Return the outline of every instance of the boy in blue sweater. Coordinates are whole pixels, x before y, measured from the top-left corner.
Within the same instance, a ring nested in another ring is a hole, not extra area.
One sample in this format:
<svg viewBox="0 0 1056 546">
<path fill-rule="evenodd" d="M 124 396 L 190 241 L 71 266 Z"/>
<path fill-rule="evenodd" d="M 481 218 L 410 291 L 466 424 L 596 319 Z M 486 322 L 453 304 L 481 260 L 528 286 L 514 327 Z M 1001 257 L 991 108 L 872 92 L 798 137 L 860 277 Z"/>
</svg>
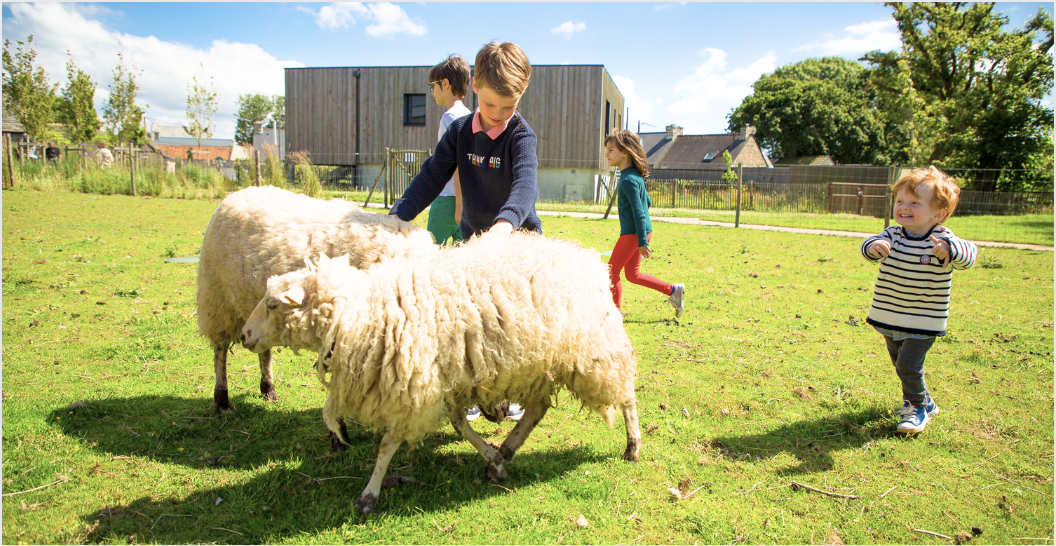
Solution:
<svg viewBox="0 0 1056 546">
<path fill-rule="evenodd" d="M 434 201 L 457 170 L 462 208 L 460 227 L 463 240 L 485 232 L 502 234 L 521 229 L 542 233 L 541 222 L 534 209 L 539 193 L 536 178 L 537 159 L 536 154 L 537 136 L 515 109 L 529 83 L 531 70 L 528 58 L 518 46 L 510 42 L 492 42 L 482 47 L 475 57 L 475 76 L 472 83 L 473 90 L 478 96 L 479 108 L 470 115 L 454 120 L 441 138 L 432 156 L 425 161 L 401 198 L 397 199 L 388 213 L 410 222 Z M 516 404 L 510 403 L 507 416 L 518 421 L 525 411 Z M 466 417 L 471 421 L 480 416 L 480 410 L 474 406 Z"/>
<path fill-rule="evenodd" d="M 476 71 L 472 86 L 479 99 L 479 108 L 470 115 L 453 121 L 435 149 L 434 155 L 427 159 L 401 198 L 396 200 L 389 213 L 410 222 L 435 200 L 457 169 L 459 175 L 462 205 L 460 228 L 464 239 L 485 232 L 508 233 L 515 229 L 543 232 L 535 207 L 539 194 L 536 178 L 537 159 L 536 154 L 537 136 L 515 109 L 529 82 L 531 67 L 523 51 L 516 44 L 490 42 L 477 53 L 474 67 Z"/>
</svg>

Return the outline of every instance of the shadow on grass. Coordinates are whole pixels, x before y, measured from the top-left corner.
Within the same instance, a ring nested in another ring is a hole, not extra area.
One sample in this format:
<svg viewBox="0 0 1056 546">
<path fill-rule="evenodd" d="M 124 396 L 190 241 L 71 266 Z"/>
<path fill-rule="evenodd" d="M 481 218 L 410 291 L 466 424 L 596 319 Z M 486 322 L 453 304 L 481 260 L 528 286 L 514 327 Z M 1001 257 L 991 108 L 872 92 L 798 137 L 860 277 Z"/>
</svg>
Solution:
<svg viewBox="0 0 1056 546">
<path fill-rule="evenodd" d="M 83 407 L 56 409 L 47 417 L 70 437 L 77 438 L 89 448 L 115 458 L 145 460 L 188 467 L 182 483 L 206 483 L 209 487 L 175 486 L 175 479 L 153 464 L 137 463 L 138 480 L 172 480 L 158 490 L 179 492 L 144 496 L 123 505 L 100 504 L 80 516 L 88 528 L 87 542 L 126 542 L 135 534 L 134 541 L 168 543 L 276 543 L 304 533 L 316 533 L 368 519 L 354 514 L 352 504 L 368 481 L 376 459 L 380 437 L 364 427 L 349 424 L 350 446 L 346 452 L 331 453 L 328 437 L 318 409 L 293 410 L 260 401 L 248 393 L 232 400 L 236 409 L 222 416 L 213 414 L 209 403 L 203 399 L 149 395 L 88 401 Z M 454 453 L 446 446 L 463 440 L 453 432 L 441 430 L 425 439 L 414 451 L 402 446 L 387 471 L 416 479 L 382 491 L 374 520 L 421 511 L 445 511 L 480 499 L 501 498 L 508 490 L 562 477 L 566 472 L 613 455 L 594 453 L 589 447 L 558 450 L 546 449 L 521 452 L 508 467 L 509 478 L 500 487 L 487 481 L 483 460 L 467 443 Z M 254 471 L 250 479 L 236 483 L 229 471 Z M 482 436 L 499 439 L 512 428 L 508 424 L 494 433 L 482 432 Z"/>
<path fill-rule="evenodd" d="M 778 471 L 783 474 L 799 475 L 827 471 L 834 467 L 830 452 L 851 449 L 859 449 L 876 438 L 897 435 L 894 430 L 895 420 L 886 408 L 870 407 L 838 414 L 819 411 L 817 419 L 807 419 L 768 430 L 762 433 L 749 435 L 718 437 L 711 439 L 711 445 L 731 460 L 766 460 L 787 452 L 797 460 L 798 464 Z"/>
</svg>

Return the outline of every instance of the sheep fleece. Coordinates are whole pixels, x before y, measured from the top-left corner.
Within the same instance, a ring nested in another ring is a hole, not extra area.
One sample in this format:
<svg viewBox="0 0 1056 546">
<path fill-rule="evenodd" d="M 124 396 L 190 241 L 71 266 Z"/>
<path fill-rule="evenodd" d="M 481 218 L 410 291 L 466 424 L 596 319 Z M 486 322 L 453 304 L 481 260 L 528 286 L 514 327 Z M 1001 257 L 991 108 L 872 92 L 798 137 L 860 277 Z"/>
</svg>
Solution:
<svg viewBox="0 0 1056 546">
<path fill-rule="evenodd" d="M 331 375 L 324 417 L 330 430 L 338 430 L 338 419 L 346 417 L 379 429 L 386 429 L 413 445 L 439 427 L 452 409 L 511 400 L 552 405 L 552 397 L 564 387 L 612 426 L 613 409 L 635 399 L 636 360 L 620 314 L 612 301 L 607 268 L 596 251 L 536 234 L 516 232 L 510 235 L 484 235 L 456 248 L 442 250 L 433 260 L 397 259 L 377 265 L 367 272 L 356 271 L 338 258 L 319 263 L 317 304 L 340 315 L 332 323 L 315 312 L 286 318 L 303 323 L 286 331 L 311 329 L 310 321 L 327 330 L 312 337 L 333 348 L 331 358 L 321 358 L 317 372 L 323 381 L 327 362 Z M 324 285 L 340 287 L 330 294 Z"/>
<path fill-rule="evenodd" d="M 341 200 L 324 201 L 268 186 L 247 188 L 229 195 L 215 211 L 205 231 L 198 266 L 198 324 L 200 333 L 216 346 L 239 341 L 242 326 L 264 294 L 268 277 L 304 268 L 305 258 L 348 254 L 354 266 L 365 267 L 387 258 L 415 253 L 429 254 L 437 250 L 429 231 L 389 216 L 364 211 L 354 203 Z"/>
</svg>

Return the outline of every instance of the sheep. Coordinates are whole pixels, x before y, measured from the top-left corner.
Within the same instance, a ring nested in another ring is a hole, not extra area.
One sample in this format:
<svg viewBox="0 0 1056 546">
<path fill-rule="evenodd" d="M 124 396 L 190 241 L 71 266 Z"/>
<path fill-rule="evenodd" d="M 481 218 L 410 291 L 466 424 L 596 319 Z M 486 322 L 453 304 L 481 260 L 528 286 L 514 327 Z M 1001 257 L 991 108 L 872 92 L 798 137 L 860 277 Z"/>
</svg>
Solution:
<svg viewBox="0 0 1056 546">
<path fill-rule="evenodd" d="M 405 440 L 412 448 L 446 419 L 484 456 L 488 477 L 498 482 L 506 478 L 505 467 L 552 404 L 553 398 L 563 387 L 612 426 L 615 406 L 622 410 L 626 428 L 625 460 L 638 461 L 641 440 L 635 400 L 636 359 L 620 313 L 612 301 L 607 268 L 597 252 L 537 234 L 516 232 L 508 235 L 485 234 L 427 259 L 410 256 L 379 263 L 366 272 L 353 268 L 345 258 L 321 259 L 313 266 L 269 279 L 267 291 L 243 327 L 243 347 L 260 354 L 277 345 L 318 351 L 316 374 L 329 391 L 322 415 L 330 431 L 345 442 L 344 417 L 384 432 L 374 473 L 354 506 L 358 514 L 373 511 L 387 467 L 396 450 Z M 465 420 L 468 406 L 488 407 L 503 400 L 518 401 L 526 412 L 497 451 L 479 437 Z"/>
<path fill-rule="evenodd" d="M 211 217 L 203 238 L 197 272 L 197 317 L 199 332 L 212 344 L 215 376 L 214 403 L 218 411 L 230 409 L 226 368 L 227 351 L 232 343 L 239 341 L 242 326 L 264 294 L 268 278 L 301 268 L 305 258 L 319 255 L 334 256 L 347 253 L 355 266 L 366 267 L 384 259 L 411 254 L 429 256 L 438 249 L 427 230 L 396 218 L 364 211 L 354 204 L 343 200 L 323 201 L 269 186 L 247 188 L 233 193 L 224 200 Z M 277 400 L 273 382 L 271 350 L 259 353 L 261 376 L 260 391 L 267 400 Z"/>
</svg>

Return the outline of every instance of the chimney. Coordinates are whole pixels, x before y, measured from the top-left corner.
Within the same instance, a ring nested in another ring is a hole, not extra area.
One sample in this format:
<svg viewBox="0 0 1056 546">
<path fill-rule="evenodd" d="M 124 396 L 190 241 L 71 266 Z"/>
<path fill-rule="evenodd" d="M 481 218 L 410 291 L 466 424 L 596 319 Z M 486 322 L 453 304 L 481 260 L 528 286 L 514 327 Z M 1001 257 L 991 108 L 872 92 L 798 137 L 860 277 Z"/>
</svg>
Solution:
<svg viewBox="0 0 1056 546">
<path fill-rule="evenodd" d="M 253 122 L 253 132 L 256 134 L 262 134 L 262 122 L 258 121 L 254 121 L 256 122 Z"/>
<path fill-rule="evenodd" d="M 681 136 L 683 128 L 677 125 L 673 124 L 666 127 L 666 138 L 673 140 L 679 136 Z"/>
<path fill-rule="evenodd" d="M 750 135 L 754 135 L 756 133 L 756 129 L 752 125 L 747 125 L 742 128 L 738 136 L 737 140 L 741 140 L 746 141 Z"/>
</svg>

